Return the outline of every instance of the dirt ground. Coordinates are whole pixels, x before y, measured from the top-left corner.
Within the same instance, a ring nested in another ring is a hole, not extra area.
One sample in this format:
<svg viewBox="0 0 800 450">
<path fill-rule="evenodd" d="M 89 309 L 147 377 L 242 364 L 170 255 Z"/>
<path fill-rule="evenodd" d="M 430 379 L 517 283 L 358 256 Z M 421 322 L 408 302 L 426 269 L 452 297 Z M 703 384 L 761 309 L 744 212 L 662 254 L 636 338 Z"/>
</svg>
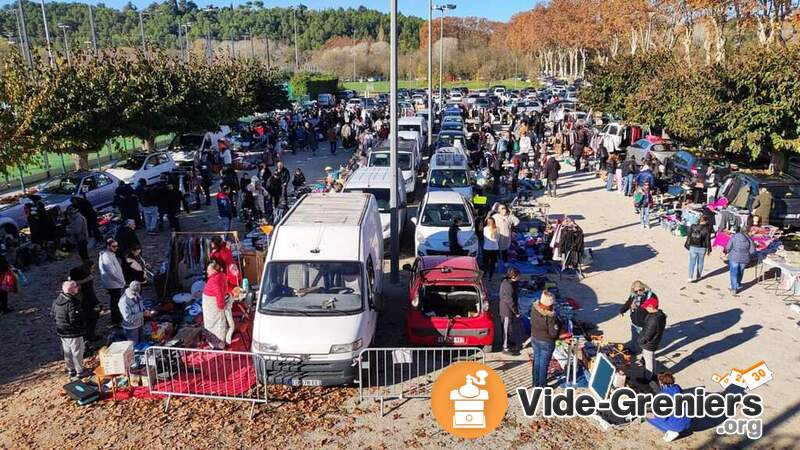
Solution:
<svg viewBox="0 0 800 450">
<path fill-rule="evenodd" d="M 637 423 L 606 433 L 586 419 L 529 420 L 523 416 L 516 396 L 509 399 L 509 410 L 501 426 L 490 435 L 470 442 L 455 438 L 438 429 L 426 400 L 387 403 L 387 414 L 380 418 L 376 402 L 358 401 L 357 388 L 306 388 L 272 387 L 270 406 L 258 406 L 253 421 L 248 420 L 249 405 L 215 400 L 173 399 L 167 413 L 161 400 L 102 401 L 80 408 L 60 388 L 67 382 L 58 343 L 49 314 L 50 305 L 68 269 L 78 262 L 77 257 L 29 270 L 30 285 L 10 302 L 17 312 L 0 318 L 0 341 L 4 343 L 0 371 L 0 448 L 391 448 L 534 448 L 538 449 L 657 448 L 726 448 L 731 447 L 800 448 L 797 413 L 800 408 L 800 396 L 796 387 L 798 316 L 760 284 L 751 283 L 754 270 L 748 269 L 745 279 L 748 287 L 738 299 L 727 295 L 727 275 L 716 251 L 706 262 L 707 279 L 695 284 L 685 284 L 688 259 L 681 240 L 658 228 L 642 230 L 632 210 L 630 199 L 605 191 L 600 181 L 565 167 L 559 198 L 551 201 L 553 213 L 572 215 L 585 230 L 587 246 L 594 249 L 596 259 L 581 282 L 568 275 L 559 283 L 562 293 L 582 301 L 584 317 L 597 323 L 610 339 L 624 342 L 628 337 L 628 318 L 618 318 L 617 311 L 633 279 L 643 279 L 655 289 L 668 316 L 668 329 L 658 359 L 665 368 L 672 369 L 684 389 L 700 386 L 718 392 L 710 375 L 765 360 L 776 378 L 756 391 L 765 398 L 764 437 L 754 443 L 741 436 L 716 437 L 713 424 L 695 424 L 695 433 L 671 444 L 663 443 L 660 433 L 646 424 Z M 394 345 L 402 341 L 404 286 L 390 287 L 389 299 L 395 302 L 380 318 L 378 345 Z M 530 385 L 530 373 L 524 355 L 507 361 L 498 353 L 489 356 L 490 365 L 502 364 L 515 367 L 513 384 Z M 288 168 L 302 166 L 307 175 L 321 173 L 324 166 L 343 156 L 288 157 Z M 210 230 L 217 225 L 214 207 L 181 219 L 185 229 Z M 146 260 L 157 263 L 166 255 L 167 233 L 152 238 L 142 237 Z M 105 311 L 97 330 L 105 332 L 110 317 Z M 408 234 L 403 245 L 408 249 Z"/>
</svg>

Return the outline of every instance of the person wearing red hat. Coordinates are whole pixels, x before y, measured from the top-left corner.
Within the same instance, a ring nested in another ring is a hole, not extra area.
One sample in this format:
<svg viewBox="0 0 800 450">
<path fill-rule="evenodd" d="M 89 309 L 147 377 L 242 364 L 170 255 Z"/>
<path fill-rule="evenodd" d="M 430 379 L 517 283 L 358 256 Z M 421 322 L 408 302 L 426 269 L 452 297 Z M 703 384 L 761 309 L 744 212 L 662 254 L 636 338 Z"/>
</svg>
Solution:
<svg viewBox="0 0 800 450">
<path fill-rule="evenodd" d="M 659 302 L 657 298 L 651 297 L 642 302 L 640 307 L 646 311 L 643 326 L 638 338 L 638 343 L 642 350 L 642 355 L 645 367 L 644 376 L 636 381 L 644 383 L 649 383 L 654 380 L 655 368 L 655 353 L 658 348 L 666 326 L 666 320 L 667 316 L 659 309 Z"/>
</svg>

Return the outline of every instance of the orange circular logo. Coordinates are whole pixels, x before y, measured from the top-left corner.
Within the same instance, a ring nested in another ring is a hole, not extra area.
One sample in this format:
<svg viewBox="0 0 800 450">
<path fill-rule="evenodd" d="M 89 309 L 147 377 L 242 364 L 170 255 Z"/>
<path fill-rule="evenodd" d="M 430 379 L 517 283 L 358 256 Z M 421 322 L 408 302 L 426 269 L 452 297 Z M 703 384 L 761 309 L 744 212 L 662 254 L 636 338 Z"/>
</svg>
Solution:
<svg viewBox="0 0 800 450">
<path fill-rule="evenodd" d="M 493 370 L 484 364 L 476 362 L 459 362 L 448 367 L 444 370 L 433 385 L 431 397 L 431 405 L 433 414 L 440 426 L 449 433 L 462 438 L 477 438 L 488 434 L 498 427 L 505 415 L 508 404 L 508 398 L 504 384 L 500 376 Z"/>
</svg>

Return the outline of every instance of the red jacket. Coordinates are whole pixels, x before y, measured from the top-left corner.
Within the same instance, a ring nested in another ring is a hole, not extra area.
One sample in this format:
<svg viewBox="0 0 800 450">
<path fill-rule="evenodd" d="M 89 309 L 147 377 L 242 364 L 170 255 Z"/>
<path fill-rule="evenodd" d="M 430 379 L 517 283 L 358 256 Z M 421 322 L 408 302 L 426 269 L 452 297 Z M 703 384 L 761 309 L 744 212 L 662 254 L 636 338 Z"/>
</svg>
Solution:
<svg viewBox="0 0 800 450">
<path fill-rule="evenodd" d="M 222 272 L 217 272 L 208 278 L 204 287 L 203 292 L 204 295 L 215 297 L 217 306 L 220 310 L 225 308 L 225 300 L 228 290 L 227 275 Z"/>
</svg>

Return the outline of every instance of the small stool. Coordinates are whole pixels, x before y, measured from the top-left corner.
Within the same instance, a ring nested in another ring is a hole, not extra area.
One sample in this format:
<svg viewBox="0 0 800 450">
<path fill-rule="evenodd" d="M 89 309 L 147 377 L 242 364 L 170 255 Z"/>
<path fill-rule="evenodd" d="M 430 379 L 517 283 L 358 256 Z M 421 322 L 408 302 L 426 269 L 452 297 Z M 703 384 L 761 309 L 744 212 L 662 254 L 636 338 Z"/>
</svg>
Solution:
<svg viewBox="0 0 800 450">
<path fill-rule="evenodd" d="M 102 366 L 98 366 L 94 371 L 98 386 L 98 391 L 102 393 L 102 388 L 104 381 L 110 379 L 112 386 L 112 399 L 117 401 L 116 396 L 118 380 L 118 377 L 125 376 L 127 374 L 106 374 Z"/>
</svg>

